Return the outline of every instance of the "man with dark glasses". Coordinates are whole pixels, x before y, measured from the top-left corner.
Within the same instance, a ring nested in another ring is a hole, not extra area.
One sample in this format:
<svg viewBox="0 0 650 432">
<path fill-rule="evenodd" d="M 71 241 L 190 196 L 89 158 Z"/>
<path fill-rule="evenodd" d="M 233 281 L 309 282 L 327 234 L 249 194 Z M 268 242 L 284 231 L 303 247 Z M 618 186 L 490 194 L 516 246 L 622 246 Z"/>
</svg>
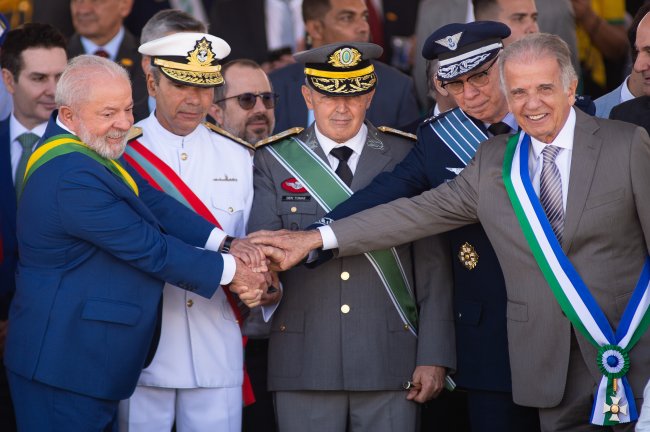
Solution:
<svg viewBox="0 0 650 432">
<path fill-rule="evenodd" d="M 141 45 L 138 51 L 152 59 L 146 78 L 149 94 L 156 99 L 156 109 L 149 117 L 137 123 L 140 132 L 132 135 L 124 158 L 153 183 L 225 231 L 227 235 L 221 242 L 221 251 L 232 251 L 241 245 L 235 237 L 244 237 L 253 194 L 251 146 L 245 141 L 215 126 L 203 122 L 214 99 L 214 88 L 224 84 L 219 61 L 229 54 L 231 48 L 224 40 L 205 33 L 181 32 L 155 39 Z M 134 395 L 121 405 L 120 420 L 123 429 L 132 431 L 154 431 L 171 430 L 174 425 L 177 431 L 211 431 L 240 432 L 243 403 L 252 403 L 252 393 L 243 369 L 242 335 L 240 325 L 245 317 L 234 299 L 221 289 L 210 299 L 201 298 L 167 283 L 163 291 L 161 336 L 153 360 L 142 372 Z"/>
<path fill-rule="evenodd" d="M 274 109 L 279 96 L 273 92 L 268 76 L 257 63 L 251 60 L 239 59 L 230 62 L 223 66 L 222 71 L 225 81 L 224 85 L 216 88 L 214 102 L 210 109 L 210 114 L 216 121 L 217 125 L 239 138 L 253 144 L 258 141 L 269 137 L 275 125 L 275 116 Z"/>
</svg>

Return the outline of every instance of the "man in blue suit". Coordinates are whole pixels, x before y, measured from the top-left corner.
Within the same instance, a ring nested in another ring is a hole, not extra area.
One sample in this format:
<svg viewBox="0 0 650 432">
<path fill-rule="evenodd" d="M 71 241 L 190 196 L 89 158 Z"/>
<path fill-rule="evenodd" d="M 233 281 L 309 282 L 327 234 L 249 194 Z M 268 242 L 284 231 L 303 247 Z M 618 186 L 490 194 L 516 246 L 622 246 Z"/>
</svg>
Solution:
<svg viewBox="0 0 650 432">
<path fill-rule="evenodd" d="M 517 125 L 500 88 L 498 72 L 494 65 L 503 45 L 502 40 L 510 35 L 510 29 L 503 23 L 484 21 L 465 24 L 450 24 L 442 27 L 429 36 L 423 48 L 422 55 L 429 60 L 437 59 L 439 63 L 437 78 L 458 104 L 458 108 L 428 119 L 418 128 L 418 144 L 393 171 L 380 174 L 366 187 L 324 217 L 335 220 L 401 197 L 412 197 L 455 177 L 471 159 L 481 142 L 494 135 L 517 132 Z M 454 311 L 456 322 L 457 371 L 454 377 L 459 387 L 467 391 L 471 431 L 539 431 L 537 410 L 515 405 L 512 400 L 506 324 L 506 294 L 504 278 L 494 251 L 481 225 L 475 224 L 445 234 L 453 264 L 449 271 L 453 273 Z"/>
<path fill-rule="evenodd" d="M 18 426 L 21 431 L 101 431 L 111 426 L 116 415 L 119 400 L 131 396 L 141 370 L 157 341 L 155 334 L 164 280 L 205 297 L 211 297 L 220 285 L 225 285 L 250 307 L 259 304 L 266 281 L 264 275 L 254 272 L 238 258 L 212 251 L 222 249 L 219 230 L 168 196 L 150 187 L 134 172 L 126 171 L 117 160 L 124 151 L 128 133 L 133 123 L 131 88 L 127 72 L 118 65 L 102 57 L 85 55 L 75 58 L 63 73 L 57 86 L 56 99 L 59 111 L 54 113 L 42 139 L 43 143 L 31 157 L 19 197 L 17 235 L 20 254 L 5 354 L 5 363 L 15 407 Z M 246 258 L 252 267 L 263 270 L 261 250 Z"/>
<path fill-rule="evenodd" d="M 0 200 L 3 214 L 0 223 L 3 259 L 0 265 L 0 334 L 5 334 L 8 326 L 8 315 L 9 305 L 15 289 L 15 273 L 18 256 L 16 237 L 16 186 L 20 186 L 26 163 L 39 138 L 43 135 L 50 115 L 54 108 L 54 95 L 57 81 L 67 63 L 65 38 L 58 30 L 47 24 L 30 23 L 9 32 L 0 57 L 4 85 L 13 97 L 13 105 L 11 115 L 0 122 Z M 4 367 L 0 361 L 0 430 L 9 431 L 15 430 L 15 423 L 8 385 L 5 378 Z M 4 346 L 4 337 L 0 336 L 0 360 L 3 356 Z"/>
<path fill-rule="evenodd" d="M 313 48 L 317 48 L 327 44 L 347 42 L 368 42 L 370 35 L 367 18 L 368 11 L 364 0 L 304 0 L 302 6 L 305 27 Z M 412 79 L 396 69 L 377 61 L 373 61 L 374 70 L 380 83 L 366 117 L 374 125 L 398 128 L 416 120 L 419 115 Z M 304 83 L 304 66 L 295 62 L 273 72 L 269 75 L 275 92 L 280 95 L 276 111 L 276 131 L 280 132 L 293 127 L 307 127 L 313 120 L 313 115 L 308 112 L 301 94 L 301 87 Z"/>
</svg>

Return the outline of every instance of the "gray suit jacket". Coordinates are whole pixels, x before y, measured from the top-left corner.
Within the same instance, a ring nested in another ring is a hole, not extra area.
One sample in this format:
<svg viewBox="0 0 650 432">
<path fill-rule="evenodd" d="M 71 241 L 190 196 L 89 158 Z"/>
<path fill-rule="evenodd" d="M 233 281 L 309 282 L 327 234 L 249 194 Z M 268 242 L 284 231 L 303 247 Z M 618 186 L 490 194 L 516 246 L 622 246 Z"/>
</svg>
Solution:
<svg viewBox="0 0 650 432">
<path fill-rule="evenodd" d="M 434 248 L 435 241 L 426 240 L 397 247 L 406 274 L 415 291 L 420 312 L 419 335 L 417 339 L 404 326 L 373 267 L 363 255 L 330 261 L 314 270 L 301 266 L 281 274 L 284 290 L 283 299 L 274 317 L 270 336 L 268 386 L 273 391 L 300 390 L 399 390 L 404 380 L 409 380 L 416 365 L 438 365 L 455 368 L 455 344 L 450 282 L 436 280 L 436 266 L 450 266 L 445 248 Z M 255 195 L 248 230 L 269 229 L 304 229 L 326 213 L 308 193 L 290 193 L 281 185 L 292 176 L 263 148 L 255 154 Z M 361 154 L 351 188 L 357 190 L 367 185 L 379 172 L 392 169 L 410 150 L 412 144 L 403 138 L 385 134 L 366 123 L 369 129 L 366 144 Z M 327 160 L 317 140 L 312 126 L 298 136 L 323 159 Z M 342 271 L 351 275 L 347 281 L 341 279 Z M 349 313 L 342 313 L 341 308 L 345 304 L 350 307 Z M 442 288 L 435 290 L 438 282 Z"/>
<path fill-rule="evenodd" d="M 507 308 L 509 351 L 511 362 L 514 401 L 523 406 L 550 407 L 559 404 L 563 395 L 567 376 L 571 327 L 544 279 L 519 226 L 503 184 L 502 167 L 505 148 L 505 137 L 495 137 L 482 144 L 472 162 L 453 180 L 412 199 L 400 199 L 331 224 L 339 243 L 339 254 L 345 256 L 408 241 L 455 228 L 480 220 L 498 256 L 506 279 L 508 301 Z M 590 117 L 576 110 L 576 123 L 564 233 L 563 249 L 615 329 L 638 279 L 650 242 L 650 140 L 645 130 L 626 123 Z M 628 377 L 637 398 L 641 395 L 650 370 L 650 332 L 647 332 L 631 351 L 631 367 Z M 596 350 L 579 334 L 578 343 L 596 385 L 601 376 L 596 365 Z"/>
</svg>

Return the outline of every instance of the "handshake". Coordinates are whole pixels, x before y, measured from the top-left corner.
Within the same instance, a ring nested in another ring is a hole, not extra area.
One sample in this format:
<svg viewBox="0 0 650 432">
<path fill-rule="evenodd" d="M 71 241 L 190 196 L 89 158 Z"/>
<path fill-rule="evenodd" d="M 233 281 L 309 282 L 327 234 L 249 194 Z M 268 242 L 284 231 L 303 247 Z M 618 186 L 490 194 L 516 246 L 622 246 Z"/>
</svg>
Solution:
<svg viewBox="0 0 650 432">
<path fill-rule="evenodd" d="M 322 246 L 322 240 L 318 230 L 306 231 L 295 231 L 282 230 L 278 231 L 258 231 L 245 238 L 233 240 L 229 253 L 233 255 L 237 265 L 235 275 L 228 288 L 234 293 L 250 308 L 260 305 L 265 305 L 277 303 L 281 297 L 277 272 L 289 269 L 301 261 L 312 250 Z"/>
</svg>

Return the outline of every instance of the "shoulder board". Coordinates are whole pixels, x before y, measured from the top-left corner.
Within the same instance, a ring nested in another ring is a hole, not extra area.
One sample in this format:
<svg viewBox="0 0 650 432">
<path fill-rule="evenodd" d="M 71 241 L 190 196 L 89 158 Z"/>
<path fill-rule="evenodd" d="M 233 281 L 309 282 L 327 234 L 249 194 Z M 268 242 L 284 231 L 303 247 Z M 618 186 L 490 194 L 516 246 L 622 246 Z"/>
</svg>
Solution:
<svg viewBox="0 0 650 432">
<path fill-rule="evenodd" d="M 277 134 L 261 140 L 256 143 L 255 146 L 256 149 L 266 145 L 272 144 L 281 140 L 285 138 L 293 136 L 299 134 L 305 129 L 301 127 L 294 127 Z"/>
<path fill-rule="evenodd" d="M 376 128 L 381 132 L 399 136 L 415 141 L 417 140 L 417 136 L 411 133 L 409 133 L 396 129 L 385 126 L 380 126 Z"/>
<path fill-rule="evenodd" d="M 219 127 L 207 121 L 202 124 L 209 129 L 218 134 L 228 138 L 233 141 L 244 146 L 249 149 L 254 150 L 255 148 L 253 145 L 242 139 Z"/>
<path fill-rule="evenodd" d="M 127 135 L 127 142 L 131 141 L 143 135 L 143 131 L 142 127 L 132 126 Z"/>
</svg>

